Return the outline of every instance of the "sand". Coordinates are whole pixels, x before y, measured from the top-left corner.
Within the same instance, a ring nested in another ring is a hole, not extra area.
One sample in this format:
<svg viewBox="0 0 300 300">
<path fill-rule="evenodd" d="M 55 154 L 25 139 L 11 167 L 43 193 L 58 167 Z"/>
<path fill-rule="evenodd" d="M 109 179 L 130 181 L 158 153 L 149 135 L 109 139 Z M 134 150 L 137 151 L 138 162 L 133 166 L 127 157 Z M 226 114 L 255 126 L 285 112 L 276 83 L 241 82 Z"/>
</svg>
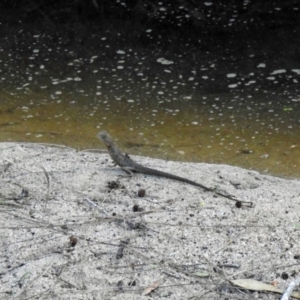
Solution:
<svg viewBox="0 0 300 300">
<path fill-rule="evenodd" d="M 300 266 L 300 181 L 264 175 L 257 172 L 226 165 L 175 162 L 132 156 L 134 160 L 146 166 L 185 177 L 243 200 L 253 202 L 252 206 L 236 207 L 235 202 L 187 184 L 153 176 L 138 174 L 128 177 L 120 168 L 113 165 L 107 153 L 92 151 L 77 151 L 71 148 L 53 145 L 10 143 L 0 143 L 1 192 L 0 205 L 1 236 L 0 299 L 278 299 L 281 294 L 241 289 L 231 283 L 234 279 L 250 279 L 269 284 L 284 290 L 290 282 L 299 276 Z"/>
</svg>

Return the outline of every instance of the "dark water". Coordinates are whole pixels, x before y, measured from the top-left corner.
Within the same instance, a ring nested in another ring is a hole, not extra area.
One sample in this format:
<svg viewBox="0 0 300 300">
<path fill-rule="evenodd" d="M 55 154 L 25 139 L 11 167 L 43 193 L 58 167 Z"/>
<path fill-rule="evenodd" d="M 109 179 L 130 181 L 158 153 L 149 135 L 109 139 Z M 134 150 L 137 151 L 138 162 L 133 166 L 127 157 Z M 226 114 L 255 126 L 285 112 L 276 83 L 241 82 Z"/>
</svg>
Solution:
<svg viewBox="0 0 300 300">
<path fill-rule="evenodd" d="M 57 143 L 83 149 L 103 147 L 96 137 L 98 130 L 107 129 L 123 149 L 130 153 L 175 160 L 229 164 L 280 175 L 300 177 L 300 145 L 299 140 L 300 114 L 300 99 L 299 86 L 300 76 L 299 37 L 300 29 L 285 32 L 282 28 L 273 31 L 270 37 L 269 27 L 258 35 L 243 36 L 240 31 L 236 34 L 223 36 L 217 31 L 211 36 L 195 32 L 185 35 L 174 28 L 161 32 L 152 24 L 145 24 L 138 29 L 130 23 L 124 24 L 117 22 L 102 24 L 102 29 L 94 23 L 72 23 L 72 26 L 52 26 L 42 22 L 37 26 L 30 23 L 3 27 L 0 48 L 0 140 Z"/>
</svg>

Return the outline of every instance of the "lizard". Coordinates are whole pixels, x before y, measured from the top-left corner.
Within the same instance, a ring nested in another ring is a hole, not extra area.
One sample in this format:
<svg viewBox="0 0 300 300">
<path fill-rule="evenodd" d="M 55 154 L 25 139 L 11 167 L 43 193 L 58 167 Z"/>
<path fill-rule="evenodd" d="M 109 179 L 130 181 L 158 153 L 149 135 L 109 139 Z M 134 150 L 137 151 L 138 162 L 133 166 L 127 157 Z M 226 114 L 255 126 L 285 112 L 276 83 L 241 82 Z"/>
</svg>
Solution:
<svg viewBox="0 0 300 300">
<path fill-rule="evenodd" d="M 112 159 L 116 165 L 120 166 L 123 170 L 131 175 L 135 172 L 161 177 L 167 178 L 173 180 L 179 181 L 185 183 L 201 188 L 206 191 L 208 191 L 220 196 L 224 197 L 230 200 L 235 201 L 237 206 L 239 206 L 243 203 L 247 203 L 252 207 L 252 202 L 238 200 L 234 196 L 228 195 L 222 193 L 197 182 L 169 173 L 150 168 L 142 166 L 142 165 L 134 161 L 130 158 L 128 154 L 123 154 L 116 145 L 111 137 L 107 131 L 103 130 L 96 135 L 106 145 L 109 154 Z"/>
</svg>

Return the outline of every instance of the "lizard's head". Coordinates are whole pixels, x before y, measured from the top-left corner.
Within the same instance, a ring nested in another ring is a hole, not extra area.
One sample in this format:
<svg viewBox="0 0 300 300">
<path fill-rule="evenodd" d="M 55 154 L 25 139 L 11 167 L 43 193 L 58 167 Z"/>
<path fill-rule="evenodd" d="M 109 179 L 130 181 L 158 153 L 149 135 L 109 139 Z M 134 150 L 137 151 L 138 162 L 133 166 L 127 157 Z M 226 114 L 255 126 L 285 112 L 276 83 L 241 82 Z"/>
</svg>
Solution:
<svg viewBox="0 0 300 300">
<path fill-rule="evenodd" d="M 106 146 L 109 146 L 112 142 L 112 140 L 110 136 L 107 131 L 102 131 L 98 133 L 97 136 L 98 138 L 106 144 Z"/>
</svg>

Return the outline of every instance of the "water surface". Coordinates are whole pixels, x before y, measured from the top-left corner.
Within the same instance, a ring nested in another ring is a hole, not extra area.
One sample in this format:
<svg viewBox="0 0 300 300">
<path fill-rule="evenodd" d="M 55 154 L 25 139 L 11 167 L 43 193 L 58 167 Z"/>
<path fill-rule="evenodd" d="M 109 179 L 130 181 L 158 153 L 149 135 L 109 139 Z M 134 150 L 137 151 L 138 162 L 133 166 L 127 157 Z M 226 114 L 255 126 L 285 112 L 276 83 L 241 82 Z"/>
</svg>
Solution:
<svg viewBox="0 0 300 300">
<path fill-rule="evenodd" d="M 111 30 L 91 27 L 84 43 L 77 43 L 76 28 L 54 31 L 45 24 L 43 28 L 22 24 L 8 30 L 0 46 L 1 71 L 0 76 L 0 141 L 22 141 L 56 143 L 67 145 L 80 149 L 87 149 L 103 147 L 96 137 L 97 132 L 104 129 L 110 132 L 122 149 L 129 153 L 174 160 L 230 164 L 279 175 L 300 176 L 299 114 L 300 110 L 299 80 L 300 74 L 300 64 L 292 55 L 273 56 L 276 51 L 284 51 L 284 46 L 276 40 L 269 41 L 269 48 L 262 47 L 263 36 L 260 40 L 253 39 L 243 46 L 239 45 L 237 36 L 219 43 L 217 37 L 211 40 L 204 36 L 195 39 L 195 35 L 189 36 L 174 35 L 163 41 L 154 28 L 145 27 L 141 31 L 144 39 L 151 41 L 148 46 L 141 42 L 125 38 L 129 30 L 116 24 Z M 288 52 L 293 54 L 295 47 L 292 41 Z"/>
</svg>

